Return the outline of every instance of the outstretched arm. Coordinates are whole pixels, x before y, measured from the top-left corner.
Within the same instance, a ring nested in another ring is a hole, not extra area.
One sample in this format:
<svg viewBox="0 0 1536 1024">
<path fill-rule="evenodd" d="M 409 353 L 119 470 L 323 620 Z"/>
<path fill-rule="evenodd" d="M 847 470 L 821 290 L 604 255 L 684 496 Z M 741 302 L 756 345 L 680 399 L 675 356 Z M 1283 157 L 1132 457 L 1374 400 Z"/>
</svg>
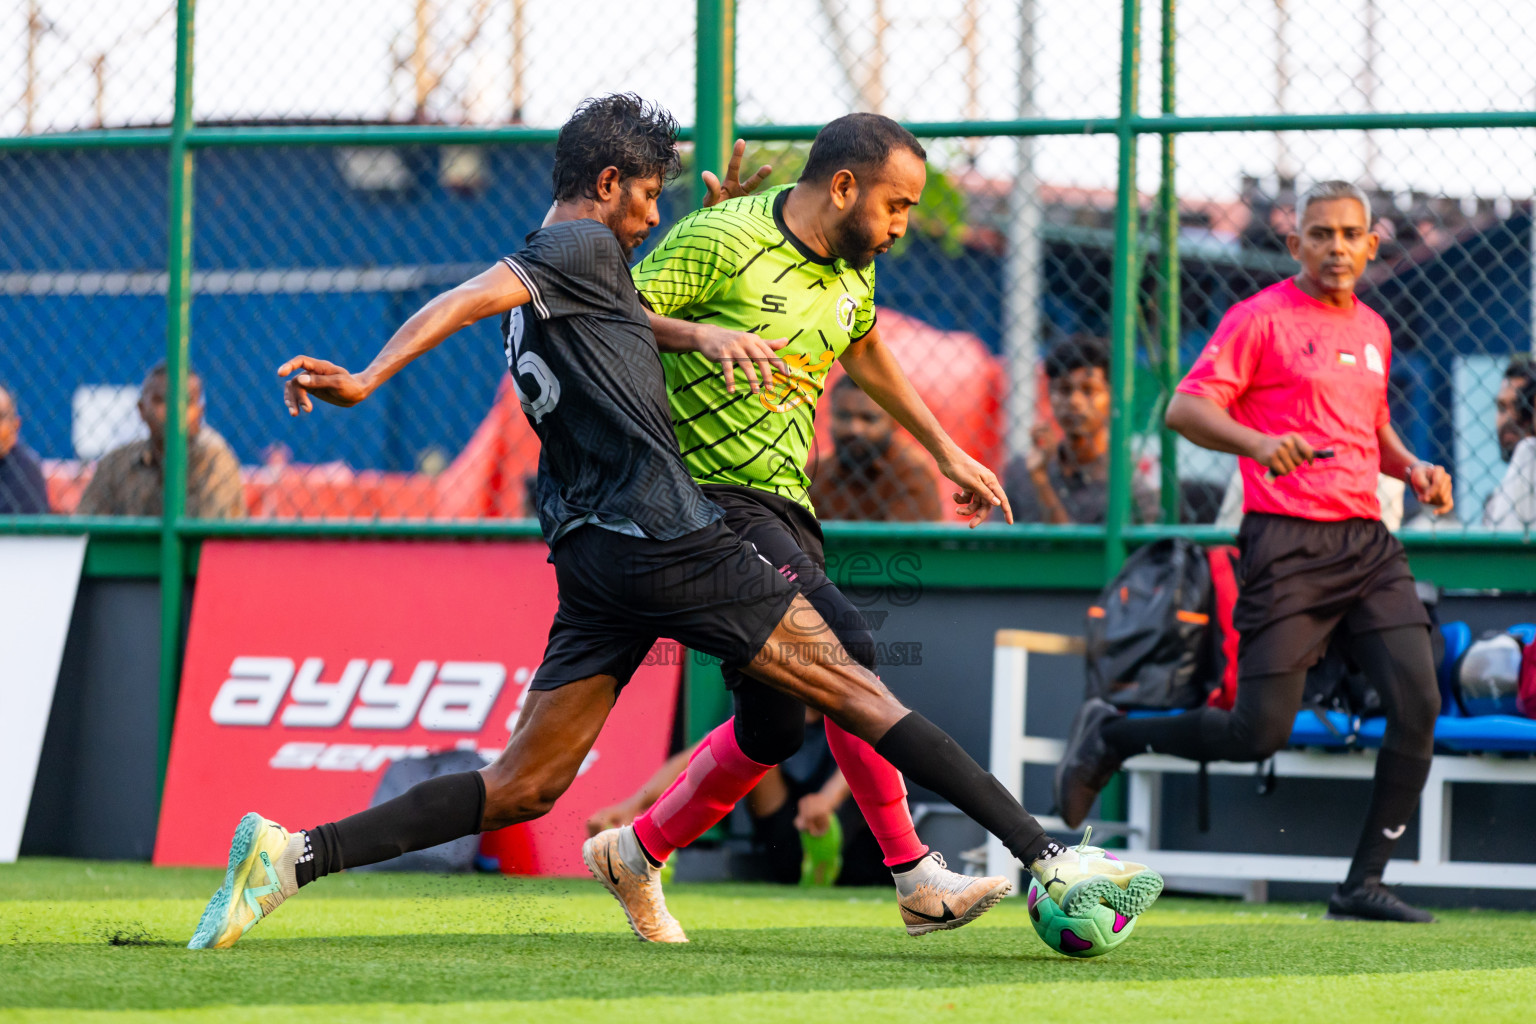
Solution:
<svg viewBox="0 0 1536 1024">
<path fill-rule="evenodd" d="M 945 476 L 963 489 L 953 495 L 959 514 L 967 518 L 973 528 L 981 523 L 993 507 L 1000 507 L 1009 523 L 1013 523 L 1013 515 L 1004 490 L 994 473 L 961 449 L 946 432 L 917 392 L 893 355 L 880 339 L 877 327 L 872 327 L 866 334 L 845 349 L 840 361 L 853 381 L 928 450 Z"/>
<path fill-rule="evenodd" d="M 433 299 L 410 317 L 397 331 L 363 371 L 355 374 L 329 361 L 305 355 L 293 357 L 277 370 L 280 378 L 299 372 L 284 384 L 284 400 L 292 417 L 312 411 L 311 397 L 338 406 L 351 407 L 366 399 L 383 383 L 416 358 L 442 343 L 453 333 L 486 317 L 497 315 L 529 301 L 530 295 L 521 280 L 505 264 L 499 263 L 484 272 Z"/>
</svg>

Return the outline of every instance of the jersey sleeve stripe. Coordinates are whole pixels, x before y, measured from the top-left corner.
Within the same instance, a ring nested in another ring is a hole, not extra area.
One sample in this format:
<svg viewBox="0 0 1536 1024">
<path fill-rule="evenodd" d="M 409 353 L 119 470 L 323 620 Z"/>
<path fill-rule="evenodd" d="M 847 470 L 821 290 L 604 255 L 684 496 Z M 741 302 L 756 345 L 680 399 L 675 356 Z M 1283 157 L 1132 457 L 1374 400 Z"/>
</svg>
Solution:
<svg viewBox="0 0 1536 1024">
<path fill-rule="evenodd" d="M 856 335 L 850 335 L 851 341 L 857 341 L 861 340 L 869 334 L 876 326 L 878 319 L 878 313 L 874 312 L 871 316 L 865 329 Z"/>
<path fill-rule="evenodd" d="M 534 282 L 531 274 L 512 256 L 505 256 L 501 261 L 518 277 L 528 291 L 530 295 L 534 309 L 541 319 L 550 320 L 550 315 L 547 308 L 544 304 L 537 286 Z"/>
</svg>

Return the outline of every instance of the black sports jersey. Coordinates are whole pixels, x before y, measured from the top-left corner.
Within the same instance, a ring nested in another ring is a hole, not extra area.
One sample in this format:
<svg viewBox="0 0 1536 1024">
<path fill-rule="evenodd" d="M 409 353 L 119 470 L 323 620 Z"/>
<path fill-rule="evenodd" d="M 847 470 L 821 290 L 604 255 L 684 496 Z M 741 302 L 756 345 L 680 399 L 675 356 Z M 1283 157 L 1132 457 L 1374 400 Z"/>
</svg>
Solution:
<svg viewBox="0 0 1536 1024">
<path fill-rule="evenodd" d="M 508 367 L 522 408 L 541 441 L 537 489 L 538 514 L 546 542 L 552 545 L 565 533 L 584 523 L 659 540 L 671 540 L 703 528 L 721 517 L 720 510 L 703 495 L 683 463 L 671 425 L 664 375 L 656 343 L 618 241 L 605 225 L 584 219 L 556 223 L 528 234 L 524 249 L 502 260 L 527 287 L 532 300 L 503 317 L 502 330 Z"/>
</svg>

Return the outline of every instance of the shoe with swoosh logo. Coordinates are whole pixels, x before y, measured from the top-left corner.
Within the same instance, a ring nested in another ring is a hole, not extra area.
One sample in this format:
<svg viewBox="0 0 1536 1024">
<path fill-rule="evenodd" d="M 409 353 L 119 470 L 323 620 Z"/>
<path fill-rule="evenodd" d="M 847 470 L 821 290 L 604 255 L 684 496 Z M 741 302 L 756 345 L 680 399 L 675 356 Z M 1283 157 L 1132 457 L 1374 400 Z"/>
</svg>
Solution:
<svg viewBox="0 0 1536 1024">
<path fill-rule="evenodd" d="M 894 876 L 898 892 L 898 906 L 908 934 L 913 936 L 958 928 L 975 920 L 1012 891 L 1012 884 L 1004 877 L 974 877 L 948 870 L 941 854 L 935 851 L 925 855 L 916 867 Z"/>
<path fill-rule="evenodd" d="M 1085 916 L 1095 904 L 1103 903 L 1125 917 L 1132 918 L 1144 912 L 1162 892 L 1164 880 L 1158 873 L 1141 864 L 1123 860 L 1101 848 L 1088 845 L 1091 827 L 1084 834 L 1082 842 L 1051 857 L 1038 859 L 1029 865 L 1030 872 L 1068 917 Z"/>
<path fill-rule="evenodd" d="M 644 854 L 632 826 L 602 831 L 586 841 L 582 848 L 583 861 L 592 874 L 620 903 L 635 934 L 644 941 L 675 943 L 688 942 L 687 936 L 681 926 L 667 910 L 660 880 L 660 868 L 651 864 Z"/>
</svg>

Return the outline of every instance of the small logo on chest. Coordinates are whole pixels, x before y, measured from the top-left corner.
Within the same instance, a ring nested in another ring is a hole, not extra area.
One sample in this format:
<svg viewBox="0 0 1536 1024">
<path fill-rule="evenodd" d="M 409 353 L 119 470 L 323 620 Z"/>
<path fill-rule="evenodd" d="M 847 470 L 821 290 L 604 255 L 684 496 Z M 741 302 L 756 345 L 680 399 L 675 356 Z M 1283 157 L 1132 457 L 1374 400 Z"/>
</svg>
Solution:
<svg viewBox="0 0 1536 1024">
<path fill-rule="evenodd" d="M 844 330 L 851 332 L 858 304 L 856 300 L 851 294 L 845 293 L 838 298 L 835 314 L 838 325 Z"/>
<path fill-rule="evenodd" d="M 1354 367 L 1357 363 L 1357 358 L 1353 353 L 1341 351 L 1338 354 L 1338 361 L 1341 365 Z"/>
<path fill-rule="evenodd" d="M 1381 352 L 1374 344 L 1368 343 L 1365 347 L 1365 358 L 1367 369 L 1380 375 L 1385 375 L 1383 356 Z"/>
</svg>

